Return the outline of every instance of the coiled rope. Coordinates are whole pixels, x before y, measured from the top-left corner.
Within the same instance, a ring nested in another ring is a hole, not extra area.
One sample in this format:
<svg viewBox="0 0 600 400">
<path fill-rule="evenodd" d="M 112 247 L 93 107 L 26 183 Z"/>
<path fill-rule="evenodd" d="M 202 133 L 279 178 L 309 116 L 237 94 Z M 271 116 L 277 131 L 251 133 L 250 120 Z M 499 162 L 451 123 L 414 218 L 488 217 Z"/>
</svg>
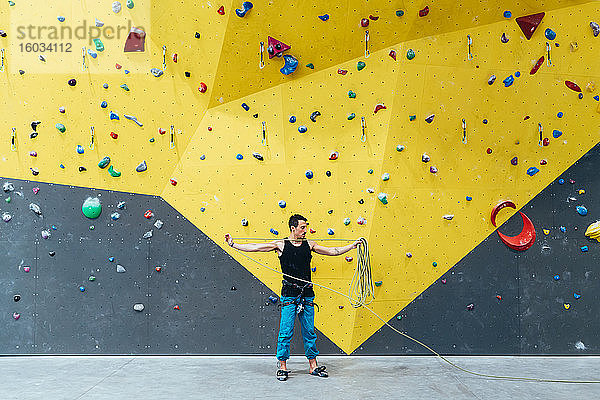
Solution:
<svg viewBox="0 0 600 400">
<path fill-rule="evenodd" d="M 371 268 L 367 240 L 362 237 L 358 240 L 361 242 L 357 248 L 357 266 L 351 283 L 348 297 L 353 308 L 358 308 L 370 304 L 374 298 L 374 290 L 371 272 Z"/>
<path fill-rule="evenodd" d="M 395 332 L 420 345 L 440 359 L 455 368 L 468 374 L 491 379 L 532 382 L 561 383 L 592 384 L 600 384 L 600 380 L 575 380 L 553 379 L 522 377 L 495 375 L 480 373 L 461 367 L 443 356 L 427 345 L 392 326 L 378 314 L 364 303 L 367 290 L 361 291 L 366 285 L 366 275 L 365 271 L 368 264 L 368 279 L 370 279 L 370 266 L 367 243 L 366 239 L 360 237 L 361 243 L 365 245 L 361 253 L 360 244 L 357 248 L 358 257 L 357 262 L 357 268 L 349 296 L 329 287 L 314 282 L 310 282 L 314 285 L 337 294 L 348 299 L 353 304 L 361 304 L 356 307 L 363 307 L 370 312 L 385 325 Z M 287 277 L 295 279 L 302 282 L 309 283 L 309 281 L 287 274 L 269 267 L 259 261 L 254 259 L 243 252 L 234 248 L 239 253 L 244 257 L 254 262 L 267 269 Z M 291 240 L 288 238 L 279 239 L 267 238 L 235 238 L 238 240 Z M 358 274 L 357 281 L 362 282 L 356 284 L 358 291 L 357 300 L 352 299 L 354 282 Z M 311 239 L 310 240 L 317 241 L 338 241 L 353 242 L 356 240 L 346 239 Z M 299 240 L 307 240 L 309 239 L 296 239 Z M 361 273 L 364 279 L 361 280 Z"/>
</svg>

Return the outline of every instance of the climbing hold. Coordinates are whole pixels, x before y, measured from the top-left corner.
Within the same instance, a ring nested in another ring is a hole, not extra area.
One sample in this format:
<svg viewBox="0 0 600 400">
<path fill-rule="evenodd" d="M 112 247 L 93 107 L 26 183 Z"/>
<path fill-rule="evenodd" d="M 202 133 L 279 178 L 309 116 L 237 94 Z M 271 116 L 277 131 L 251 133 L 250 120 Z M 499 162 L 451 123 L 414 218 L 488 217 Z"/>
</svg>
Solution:
<svg viewBox="0 0 600 400">
<path fill-rule="evenodd" d="M 108 170 L 108 171 L 112 177 L 119 177 L 121 176 L 121 172 L 115 171 L 112 165 L 111 165 Z"/>
<path fill-rule="evenodd" d="M 337 160 L 339 156 L 339 152 L 335 151 L 331 151 L 329 156 L 329 160 Z"/>
<path fill-rule="evenodd" d="M 529 169 L 528 167 L 527 173 L 529 176 L 533 176 L 534 175 L 538 172 L 539 172 L 539 169 L 535 167 L 530 167 Z"/>
<path fill-rule="evenodd" d="M 386 174 L 385 172 L 382 176 L 382 180 L 384 181 L 388 181 L 390 177 L 390 174 L 386 172 Z"/>
<path fill-rule="evenodd" d="M 483 124 L 487 124 L 488 122 L 488 120 L 487 119 L 483 119 L 482 122 Z"/>
<path fill-rule="evenodd" d="M 581 249 L 582 252 L 588 252 L 589 249 L 588 246 L 582 246 Z"/>
<path fill-rule="evenodd" d="M 243 155 L 239 153 L 236 155 L 236 159 L 241 160 L 243 159 Z"/>
<path fill-rule="evenodd" d="M 97 38 L 92 40 L 95 46 L 96 50 L 96 51 L 101 52 L 105 49 L 103 44 L 101 40 Z"/>
<path fill-rule="evenodd" d="M 576 210 L 579 215 L 583 216 L 587 215 L 588 211 L 586 207 L 579 205 L 581 206 L 576 206 Z"/>
<path fill-rule="evenodd" d="M 251 2 L 247 1 L 245 1 L 244 3 L 243 1 L 242 8 L 240 9 L 236 9 L 235 11 L 237 16 L 241 18 L 245 16 L 249 10 L 253 8 L 253 4 Z"/>
<path fill-rule="evenodd" d="M 534 14 L 516 18 L 515 20 L 527 39 L 530 40 L 533 34 L 537 28 L 540 24 L 545 15 L 544 11 L 540 13 Z"/>
<path fill-rule="evenodd" d="M 466 196 L 466 201 L 472 201 L 472 197 L 470 196 Z"/>
<path fill-rule="evenodd" d="M 135 304 L 134 304 L 133 308 L 134 310 L 139 312 L 143 311 L 145 307 L 144 306 L 142 303 L 137 303 Z"/>
<path fill-rule="evenodd" d="M 396 12 L 396 16 L 401 17 L 404 15 L 404 11 L 402 10 L 397 10 Z"/>
<path fill-rule="evenodd" d="M 547 229 L 543 229 L 543 233 L 546 235 L 548 235 L 550 232 L 551 231 Z"/>
<path fill-rule="evenodd" d="M 79 288 L 80 292 L 84 292 L 85 291 L 85 287 L 84 286 L 80 286 Z"/>
<path fill-rule="evenodd" d="M 311 170 L 307 170 L 305 173 L 306 178 L 311 179 L 313 178 L 313 172 Z"/>
<path fill-rule="evenodd" d="M 545 31 L 545 37 L 549 40 L 554 40 L 556 38 L 556 34 L 552 29 L 548 28 Z"/>
<path fill-rule="evenodd" d="M 145 160 L 144 159 L 136 168 L 136 172 L 142 172 L 147 170 L 147 165 Z"/>
<path fill-rule="evenodd" d="M 110 120 L 118 120 L 120 119 L 118 115 L 118 114 L 113 111 L 110 111 L 110 112 L 109 116 Z"/>
<path fill-rule="evenodd" d="M 84 147 L 81 145 L 77 145 L 77 146 L 76 150 L 78 154 L 83 154 L 84 152 Z"/>
<path fill-rule="evenodd" d="M 175 178 L 170 178 L 169 181 L 170 182 L 172 186 L 176 186 L 178 182 L 177 181 Z"/>
<path fill-rule="evenodd" d="M 310 114 L 310 117 L 309 117 L 312 122 L 316 122 L 317 115 L 318 116 L 322 115 L 321 114 L 319 111 L 315 111 Z"/>
<path fill-rule="evenodd" d="M 328 229 L 327 231 L 328 235 L 334 235 L 335 233 L 333 229 L 329 228 Z"/>
<path fill-rule="evenodd" d="M 556 138 L 560 137 L 560 136 L 564 133 L 558 130 L 553 130 L 553 137 Z"/>
<path fill-rule="evenodd" d="M 500 295 L 496 295 L 496 297 L 498 300 L 502 300 L 502 296 Z"/>
<path fill-rule="evenodd" d="M 119 13 L 121 10 L 121 3 L 118 1 L 114 1 L 112 4 L 112 11 L 115 13 Z"/>
<path fill-rule="evenodd" d="M 430 161 L 430 156 L 425 153 L 423 153 L 422 158 L 422 162 L 426 163 Z"/>
<path fill-rule="evenodd" d="M 486 152 L 488 153 L 486 154 L 491 154 L 492 153 L 492 149 L 491 148 L 487 148 Z"/>
<path fill-rule="evenodd" d="M 409 121 L 415 121 L 416 119 L 416 115 L 409 115 Z"/>
<path fill-rule="evenodd" d="M 383 193 L 379 193 L 377 197 L 384 205 L 387 204 L 388 204 L 387 195 L 388 194 L 381 192 Z"/>
<path fill-rule="evenodd" d="M 492 85 L 495 81 L 496 80 L 496 76 L 495 75 L 491 75 L 489 79 L 488 77 L 488 85 Z"/>
<path fill-rule="evenodd" d="M 126 202 L 122 201 L 121 201 L 117 204 L 117 208 L 123 210 L 121 209 L 125 209 L 126 205 Z"/>
<path fill-rule="evenodd" d="M 531 75 L 535 74 L 544 62 L 545 59 L 544 56 L 541 56 L 536 63 L 532 68 L 530 71 L 530 75 Z"/>
<path fill-rule="evenodd" d="M 373 169 L 369 169 L 367 172 L 370 174 L 373 174 L 374 172 L 374 170 Z"/>
<path fill-rule="evenodd" d="M 73 87 L 74 86 L 75 86 L 77 82 L 76 83 L 76 79 L 71 79 L 69 80 L 68 81 L 68 85 Z"/>
<path fill-rule="evenodd" d="M 133 9 L 134 5 L 134 4 L 133 0 L 127 0 L 126 3 L 127 8 L 129 9 Z"/>
<path fill-rule="evenodd" d="M 24 266 L 23 269 L 24 272 L 28 273 L 30 270 L 30 266 Z"/>
<path fill-rule="evenodd" d="M 96 277 L 92 275 L 90 276 L 89 276 L 88 280 L 91 281 L 95 281 L 96 279 Z"/>
<path fill-rule="evenodd" d="M 107 108 L 108 104 L 106 101 L 102 101 L 100 106 L 102 107 L 100 108 Z"/>
<path fill-rule="evenodd" d="M 424 16 L 428 15 L 429 11 L 429 7 L 427 6 L 426 5 L 423 9 L 419 10 L 419 15 L 420 17 L 424 17 Z"/>
<path fill-rule="evenodd" d="M 511 164 L 516 166 L 518 163 L 518 157 L 513 157 L 511 160 Z"/>
<path fill-rule="evenodd" d="M 593 36 L 596 37 L 600 34 L 600 25 L 597 23 L 592 21 L 591 23 L 590 21 L 590 26 L 592 30 Z"/>
<path fill-rule="evenodd" d="M 575 299 L 577 299 L 581 298 L 581 294 L 579 294 L 575 292 L 573 295 Z"/>
<path fill-rule="evenodd" d="M 455 217 L 454 216 L 453 214 L 446 214 L 448 215 L 444 215 L 443 218 L 443 219 L 447 220 L 451 220 Z"/>
<path fill-rule="evenodd" d="M 270 59 L 276 56 L 280 57 L 282 56 L 284 51 L 291 49 L 291 46 L 288 45 L 270 36 L 268 36 L 268 44 L 267 51 L 269 55 L 269 59 Z"/>
<path fill-rule="evenodd" d="M 12 217 L 9 213 L 5 212 L 2 214 L 2 218 L 4 222 L 9 222 L 12 218 Z"/>
<path fill-rule="evenodd" d="M 503 80 L 504 86 L 507 87 L 511 86 L 512 85 L 514 81 L 514 77 L 511 75 L 509 76 Z"/>
<path fill-rule="evenodd" d="M 201 82 L 199 87 L 198 89 L 201 93 L 205 93 L 207 90 L 207 85 L 203 82 Z"/>
<path fill-rule="evenodd" d="M 329 19 L 329 15 L 327 14 L 322 15 L 318 16 L 319 19 L 323 21 L 327 21 Z"/>
<path fill-rule="evenodd" d="M 523 227 L 521 232 L 519 235 L 511 237 L 505 235 L 498 231 L 498 234 L 503 243 L 514 250 L 523 251 L 527 250 L 534 244 L 536 236 L 534 225 L 528 217 L 523 213 L 519 211 L 523 222 Z M 502 201 L 493 208 L 491 214 L 491 221 L 493 226 L 496 227 L 496 217 L 499 211 L 506 207 L 516 208 L 515 204 L 511 201 Z"/>
<path fill-rule="evenodd" d="M 365 225 L 367 221 L 364 217 L 359 217 L 357 220 L 357 224 L 363 226 L 361 225 Z"/>
<path fill-rule="evenodd" d="M 472 311 L 474 308 L 474 304 L 470 303 L 472 304 L 468 304 L 466 307 L 468 311 Z"/>
<path fill-rule="evenodd" d="M 365 62 L 361 61 L 360 60 L 357 64 L 357 70 L 360 71 L 365 68 L 366 65 Z"/>
<path fill-rule="evenodd" d="M 383 282 L 381 281 L 375 281 L 374 283 L 376 287 L 380 287 L 381 286 Z"/>
<path fill-rule="evenodd" d="M 255 152 L 252 154 L 257 160 L 262 161 L 264 161 L 264 159 L 263 155 L 257 152 Z"/>
<path fill-rule="evenodd" d="M 272 234 L 277 235 L 278 235 L 278 231 L 272 228 L 271 227 L 270 231 Z"/>
<path fill-rule="evenodd" d="M 130 91 L 130 89 L 129 89 L 127 84 L 124 84 L 120 85 L 121 88 L 126 91 Z"/>
<path fill-rule="evenodd" d="M 438 263 L 437 265 L 437 262 L 434 261 L 432 264 L 433 267 L 437 267 Z"/>
<path fill-rule="evenodd" d="M 29 208 L 33 213 L 41 217 L 42 213 L 40 206 L 34 203 L 30 203 Z"/>
<path fill-rule="evenodd" d="M 355 118 L 355 113 L 350 113 L 347 117 L 348 120 L 351 120 Z"/>
<path fill-rule="evenodd" d="M 408 252 L 406 254 L 407 259 L 408 258 L 412 258 L 412 253 Z"/>
<path fill-rule="evenodd" d="M 350 218 L 348 217 L 346 217 L 343 221 L 344 225 L 346 225 L 346 226 L 350 224 L 351 222 Z"/>
<path fill-rule="evenodd" d="M 508 43 L 509 39 L 504 32 L 503 34 L 502 32 L 501 38 L 501 42 L 504 43 Z"/>
<path fill-rule="evenodd" d="M 541 161 L 540 159 L 540 165 L 547 165 L 547 161 L 546 159 L 542 159 Z"/>
<path fill-rule="evenodd" d="M 242 103 L 241 105 L 243 109 L 247 111 L 249 110 L 249 106 L 245 103 Z"/>
<path fill-rule="evenodd" d="M 511 11 L 507 10 L 503 12 L 503 16 L 506 18 L 511 18 L 512 16 L 512 15 Z"/>
<path fill-rule="evenodd" d="M 150 239 L 153 235 L 153 231 L 151 230 L 144 233 L 143 238 L 146 239 Z"/>
<path fill-rule="evenodd" d="M 369 19 L 365 18 L 362 18 L 360 21 L 360 23 L 361 27 L 365 28 L 369 26 L 369 21 L 370 23 Z"/>
<path fill-rule="evenodd" d="M 591 239 L 594 239 L 600 242 L 600 221 L 597 221 L 588 226 L 586 230 L 585 235 Z"/>
<path fill-rule="evenodd" d="M 348 71 L 343 69 L 339 69 L 338 68 L 337 73 L 341 75 L 346 75 Z"/>
<path fill-rule="evenodd" d="M 111 138 L 116 139 L 118 138 L 118 134 L 114 133 L 116 132 L 111 132 L 110 134 Z"/>
<path fill-rule="evenodd" d="M 565 80 L 565 85 L 570 89 L 576 92 L 582 92 L 581 88 L 575 83 L 567 80 L 566 82 Z"/>
<path fill-rule="evenodd" d="M 406 55 L 407 59 L 410 60 L 414 59 L 415 57 L 415 53 L 413 49 L 408 49 Z"/>
<path fill-rule="evenodd" d="M 396 148 L 397 152 L 402 152 L 405 148 L 405 146 L 403 145 L 397 145 Z"/>
<path fill-rule="evenodd" d="M 390 57 L 394 59 L 394 61 L 396 61 L 396 57 L 397 55 L 395 50 L 390 50 L 389 55 Z"/>
<path fill-rule="evenodd" d="M 295 71 L 298 65 L 298 60 L 294 57 L 290 55 L 284 55 L 283 57 L 285 62 L 284 66 L 280 69 L 280 72 L 285 75 L 289 75 Z"/>
<path fill-rule="evenodd" d="M 217 10 L 218 14 L 223 15 L 225 14 L 225 10 L 223 5 L 221 6 L 219 6 L 221 7 Z"/>
<path fill-rule="evenodd" d="M 307 132 L 307 127 L 303 125 L 299 126 L 298 129 L 299 133 L 303 133 L 302 134 Z"/>
<path fill-rule="evenodd" d="M 425 119 L 426 122 L 428 123 L 432 123 L 434 119 L 435 115 L 436 114 L 432 114 L 428 116 Z"/>
<path fill-rule="evenodd" d="M 102 209 L 101 203 L 98 197 L 93 198 L 89 196 L 83 203 L 82 207 L 82 211 L 84 215 L 88 218 L 93 219 L 98 218 L 101 213 Z"/>
<path fill-rule="evenodd" d="M 289 118 L 289 122 L 291 123 L 295 123 L 296 121 L 296 117 L 294 116 L 290 116 Z"/>
<path fill-rule="evenodd" d="M 65 126 L 61 123 L 58 123 L 55 125 L 57 129 L 58 130 L 62 133 L 64 133 L 66 130 Z"/>
<path fill-rule="evenodd" d="M 106 156 L 98 163 L 98 167 L 102 169 L 106 168 L 109 165 L 110 161 L 110 157 Z"/>
<path fill-rule="evenodd" d="M 280 200 L 278 203 L 279 207 L 281 208 L 285 208 L 286 206 L 286 202 L 284 200 Z"/>
<path fill-rule="evenodd" d="M 16 321 L 17 320 L 20 318 L 20 314 L 16 312 L 13 312 L 13 317 Z"/>
<path fill-rule="evenodd" d="M 356 98 L 356 93 L 351 90 L 348 93 L 349 98 Z"/>
<path fill-rule="evenodd" d="M 442 279 L 441 282 L 442 284 L 446 284 L 447 283 L 447 279 Z"/>
<path fill-rule="evenodd" d="M 383 109 L 386 109 L 386 106 L 384 104 L 380 103 L 379 103 L 377 104 L 376 105 L 374 110 L 374 114 L 377 114 L 377 112 Z"/>
<path fill-rule="evenodd" d="M 120 217 L 120 213 L 116 212 L 113 212 L 110 216 L 113 221 L 115 221 L 119 219 Z"/>
<path fill-rule="evenodd" d="M 159 77 L 163 75 L 164 71 L 160 69 L 156 68 L 151 68 L 151 72 L 155 77 Z"/>
<path fill-rule="evenodd" d="M 559 227 L 561 228 L 559 228 L 562 233 L 565 233 L 566 231 L 566 227 L 562 226 Z"/>
</svg>

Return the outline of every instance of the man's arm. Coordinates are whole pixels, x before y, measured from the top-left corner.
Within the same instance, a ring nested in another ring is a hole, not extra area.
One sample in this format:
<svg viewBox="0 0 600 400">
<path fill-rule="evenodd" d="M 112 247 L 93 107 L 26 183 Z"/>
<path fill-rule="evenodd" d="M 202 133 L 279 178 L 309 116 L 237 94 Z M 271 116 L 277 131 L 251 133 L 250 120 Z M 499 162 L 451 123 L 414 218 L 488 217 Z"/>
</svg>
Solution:
<svg viewBox="0 0 600 400">
<path fill-rule="evenodd" d="M 242 244 L 234 243 L 232 238 L 229 234 L 225 234 L 225 239 L 229 245 L 235 249 L 248 252 L 266 252 L 273 251 L 278 249 L 278 241 L 274 241 L 269 243 L 254 243 Z"/>
<path fill-rule="evenodd" d="M 319 254 L 324 255 L 334 256 L 343 254 L 351 250 L 356 248 L 360 244 L 360 240 L 358 240 L 353 243 L 343 247 L 326 247 L 319 245 L 313 241 L 309 241 L 309 244 L 311 244 L 311 250 Z"/>
</svg>

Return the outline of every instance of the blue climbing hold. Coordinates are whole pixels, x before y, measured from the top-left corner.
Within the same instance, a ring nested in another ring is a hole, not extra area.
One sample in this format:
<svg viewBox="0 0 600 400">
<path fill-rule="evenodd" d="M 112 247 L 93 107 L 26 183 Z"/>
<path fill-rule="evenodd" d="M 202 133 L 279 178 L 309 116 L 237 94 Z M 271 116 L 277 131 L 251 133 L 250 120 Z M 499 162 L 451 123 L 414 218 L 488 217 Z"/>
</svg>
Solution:
<svg viewBox="0 0 600 400">
<path fill-rule="evenodd" d="M 110 258 L 109 256 L 109 261 L 112 262 L 114 262 L 115 258 L 116 257 L 111 256 Z"/>
<path fill-rule="evenodd" d="M 472 201 L 472 197 L 470 196 L 466 196 L 466 200 L 468 201 Z"/>
<path fill-rule="evenodd" d="M 243 159 L 243 155 L 238 153 L 236 156 L 236 157 L 238 160 L 242 160 Z"/>
<path fill-rule="evenodd" d="M 120 119 L 118 115 L 113 111 L 111 111 L 110 114 L 110 120 L 118 120 Z"/>
<path fill-rule="evenodd" d="M 85 287 L 84 286 L 80 286 L 79 289 L 82 293 L 83 292 L 85 291 Z"/>
<path fill-rule="evenodd" d="M 305 174 L 305 175 L 308 179 L 312 179 L 313 177 L 313 172 L 311 170 L 307 170 Z"/>
<path fill-rule="evenodd" d="M 483 124 L 487 124 L 488 122 L 488 120 L 487 119 L 483 119 L 482 123 L 483 121 Z"/>
<path fill-rule="evenodd" d="M 549 40 L 554 40 L 556 38 L 556 34 L 552 29 L 548 28 L 545 31 L 545 37 Z"/>
<path fill-rule="evenodd" d="M 104 83 L 103 86 L 104 89 L 108 89 L 109 85 L 106 83 Z"/>
<path fill-rule="evenodd" d="M 561 179 L 558 180 L 558 182 L 561 186 L 562 185 L 565 183 L 565 180 L 561 178 Z"/>
<path fill-rule="evenodd" d="M 574 294 L 574 298 L 577 299 L 581 298 L 581 294 L 575 293 Z"/>
<path fill-rule="evenodd" d="M 535 167 L 531 167 L 527 170 L 527 174 L 530 176 L 531 176 L 535 175 L 538 171 L 539 173 L 539 169 Z"/>
<path fill-rule="evenodd" d="M 505 87 L 507 87 L 511 86 L 514 82 L 514 77 L 511 75 L 509 76 L 503 80 Z"/>
<path fill-rule="evenodd" d="M 560 137 L 563 133 L 562 131 L 557 130 L 553 130 L 553 137 L 556 138 Z"/>
<path fill-rule="evenodd" d="M 558 118 L 562 118 L 564 114 L 562 113 L 564 112 L 558 112 L 557 115 Z"/>
<path fill-rule="evenodd" d="M 65 169 L 65 166 L 61 163 L 59 166 L 61 169 Z"/>
<path fill-rule="evenodd" d="M 87 50 L 87 51 L 90 56 L 94 59 L 98 58 L 97 57 L 97 53 L 93 51 L 90 49 Z"/>
<path fill-rule="evenodd" d="M 556 274 L 558 275 L 556 275 L 553 277 L 555 281 L 561 280 L 560 279 L 560 275 Z"/>
<path fill-rule="evenodd" d="M 600 96 L 596 95 L 593 97 L 595 99 L 593 100 L 600 101 Z"/>
<path fill-rule="evenodd" d="M 521 73 L 518 71 L 516 71 L 514 75 L 516 76 L 514 77 L 518 77 L 516 78 L 520 77 Z"/>
<path fill-rule="evenodd" d="M 285 208 L 286 206 L 286 202 L 284 200 L 280 200 L 278 203 L 279 207 L 281 208 Z"/>
<path fill-rule="evenodd" d="M 269 299 L 273 304 L 277 303 L 278 299 L 276 296 L 271 295 L 270 297 L 269 295 Z"/>
<path fill-rule="evenodd" d="M 289 117 L 289 122 L 291 123 L 295 123 L 296 121 L 296 117 L 292 115 L 292 116 Z"/>
<path fill-rule="evenodd" d="M 306 133 L 307 131 L 307 127 L 303 125 L 301 126 L 299 126 L 298 129 L 299 133 Z"/>
<path fill-rule="evenodd" d="M 328 229 L 327 231 L 328 235 L 334 235 L 334 233 L 333 229 L 329 228 Z"/>
<path fill-rule="evenodd" d="M 235 11 L 237 16 L 241 18 L 245 16 L 249 10 L 253 8 L 253 4 L 250 2 L 247 1 L 242 3 L 242 9 L 236 9 Z"/>
<path fill-rule="evenodd" d="M 278 235 L 278 231 L 272 228 L 271 227 L 270 231 L 272 234 L 277 235 Z"/>
<path fill-rule="evenodd" d="M 249 110 L 249 106 L 245 103 L 242 103 L 241 105 L 243 109 L 247 111 Z"/>
<path fill-rule="evenodd" d="M 295 71 L 298 65 L 298 60 L 294 57 L 290 55 L 283 55 L 285 63 L 283 67 L 280 70 L 281 73 L 285 75 L 289 75 Z"/>
<path fill-rule="evenodd" d="M 206 157 L 204 153 L 202 156 L 201 154 L 200 158 L 199 156 L 200 160 L 205 160 Z"/>
<path fill-rule="evenodd" d="M 370 174 L 373 174 L 374 172 L 374 170 L 373 169 L 369 169 L 367 172 Z"/>
<path fill-rule="evenodd" d="M 201 207 L 200 210 L 201 212 L 205 212 L 205 207 Z"/>
<path fill-rule="evenodd" d="M 63 22 L 65 21 L 65 17 L 63 16 L 58 16 L 57 18 L 59 22 Z"/>
<path fill-rule="evenodd" d="M 405 148 L 405 146 L 403 145 L 397 145 L 396 149 L 398 153 L 399 152 L 402 152 Z"/>
<path fill-rule="evenodd" d="M 582 252 L 588 252 L 589 249 L 587 245 L 586 246 L 582 246 L 581 249 Z"/>
<path fill-rule="evenodd" d="M 562 226 L 559 227 L 561 228 L 559 228 L 562 233 L 566 233 L 566 227 Z"/>
<path fill-rule="evenodd" d="M 586 207 L 584 206 L 577 206 L 576 209 L 577 213 L 582 216 L 583 216 L 587 215 L 588 211 Z"/>
<path fill-rule="evenodd" d="M 105 108 L 109 105 L 108 104 L 106 101 L 102 101 L 100 106 L 102 107 L 100 108 Z"/>
<path fill-rule="evenodd" d="M 329 19 L 329 15 L 327 14 L 322 15 L 318 16 L 319 19 L 323 21 L 327 21 Z"/>
<path fill-rule="evenodd" d="M 512 16 L 512 15 L 511 11 L 507 10 L 505 12 L 504 10 L 503 16 L 506 18 L 511 18 Z"/>
<path fill-rule="evenodd" d="M 83 154 L 84 152 L 84 147 L 81 145 L 77 145 L 77 153 L 79 154 Z"/>
</svg>

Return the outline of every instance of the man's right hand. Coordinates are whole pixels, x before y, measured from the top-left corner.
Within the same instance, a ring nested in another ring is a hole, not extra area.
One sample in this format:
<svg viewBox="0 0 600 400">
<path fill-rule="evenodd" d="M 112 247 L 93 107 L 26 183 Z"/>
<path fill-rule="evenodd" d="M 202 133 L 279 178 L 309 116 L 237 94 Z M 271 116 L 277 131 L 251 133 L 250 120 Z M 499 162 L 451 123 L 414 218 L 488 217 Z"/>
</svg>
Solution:
<svg viewBox="0 0 600 400">
<path fill-rule="evenodd" d="M 233 244 L 233 238 L 228 234 L 226 234 L 225 236 L 225 240 L 232 248 Z"/>
</svg>

